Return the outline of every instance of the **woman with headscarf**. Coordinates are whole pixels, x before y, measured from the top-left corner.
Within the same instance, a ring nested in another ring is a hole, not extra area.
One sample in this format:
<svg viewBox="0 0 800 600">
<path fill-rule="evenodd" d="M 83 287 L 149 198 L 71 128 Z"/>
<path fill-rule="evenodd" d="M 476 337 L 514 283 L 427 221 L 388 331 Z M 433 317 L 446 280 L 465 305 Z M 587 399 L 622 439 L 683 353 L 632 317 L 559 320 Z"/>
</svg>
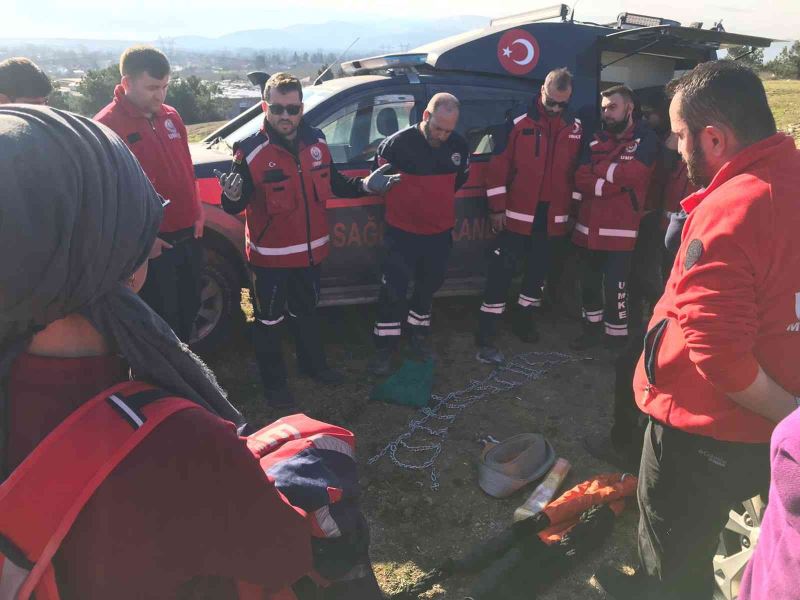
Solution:
<svg viewBox="0 0 800 600">
<path fill-rule="evenodd" d="M 292 583 L 312 569 L 309 530 L 302 517 L 282 500 L 236 431 L 244 425 L 241 415 L 228 401 L 209 370 L 135 294 L 146 275 L 147 260 L 163 213 L 162 201 L 123 142 L 103 126 L 82 117 L 51 109 L 12 105 L 0 107 L 0 377 L 0 463 L 4 480 L 55 428 L 86 401 L 130 376 L 200 405 L 205 410 L 185 410 L 170 417 L 139 444 L 102 483 L 80 513 L 52 561 L 61 598 L 101 599 L 236 597 L 234 581 L 246 581 L 274 591 Z"/>
</svg>

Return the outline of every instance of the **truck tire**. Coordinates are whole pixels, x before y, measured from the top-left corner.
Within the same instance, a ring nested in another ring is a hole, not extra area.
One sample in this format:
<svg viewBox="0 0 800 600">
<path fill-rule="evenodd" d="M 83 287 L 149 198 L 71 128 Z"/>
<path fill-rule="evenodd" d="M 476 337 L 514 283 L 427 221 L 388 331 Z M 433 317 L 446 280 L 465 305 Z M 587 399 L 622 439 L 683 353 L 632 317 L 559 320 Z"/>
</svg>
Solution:
<svg viewBox="0 0 800 600">
<path fill-rule="evenodd" d="M 235 331 L 244 324 L 244 316 L 241 309 L 241 287 L 236 266 L 222 255 L 213 249 L 205 247 L 205 263 L 201 279 L 201 304 L 195 322 L 194 329 L 190 345 L 195 352 L 202 355 L 209 355 L 217 352 L 233 339 Z"/>
</svg>

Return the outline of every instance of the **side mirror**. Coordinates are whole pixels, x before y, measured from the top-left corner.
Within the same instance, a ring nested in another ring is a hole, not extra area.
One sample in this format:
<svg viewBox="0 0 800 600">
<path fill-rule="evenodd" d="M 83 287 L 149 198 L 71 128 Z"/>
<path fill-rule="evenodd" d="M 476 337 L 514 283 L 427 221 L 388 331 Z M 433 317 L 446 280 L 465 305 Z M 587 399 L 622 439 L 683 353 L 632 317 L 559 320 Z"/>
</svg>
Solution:
<svg viewBox="0 0 800 600">
<path fill-rule="evenodd" d="M 258 71 L 247 73 L 247 77 L 251 84 L 258 87 L 262 94 L 263 95 L 264 88 L 266 84 L 270 77 L 270 74 L 264 72 Z"/>
</svg>

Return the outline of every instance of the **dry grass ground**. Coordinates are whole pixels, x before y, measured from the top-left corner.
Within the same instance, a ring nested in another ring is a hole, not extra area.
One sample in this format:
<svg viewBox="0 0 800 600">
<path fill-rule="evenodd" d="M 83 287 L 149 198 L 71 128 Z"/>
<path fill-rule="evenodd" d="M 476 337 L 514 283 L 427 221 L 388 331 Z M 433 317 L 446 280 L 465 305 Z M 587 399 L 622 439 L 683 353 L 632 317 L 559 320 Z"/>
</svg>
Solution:
<svg viewBox="0 0 800 600">
<path fill-rule="evenodd" d="M 344 369 L 350 382 L 333 390 L 316 387 L 307 380 L 293 377 L 291 383 L 304 411 L 313 417 L 343 425 L 356 432 L 365 510 L 372 527 L 372 556 L 384 591 L 395 592 L 450 556 L 457 556 L 509 525 L 514 509 L 523 502 L 532 489 L 531 485 L 503 501 L 486 496 L 478 487 L 475 463 L 481 448 L 476 439 L 489 433 L 500 439 L 522 432 L 543 432 L 559 454 L 573 464 L 565 487 L 613 468 L 590 457 L 581 444 L 585 435 L 609 430 L 613 388 L 613 369 L 610 354 L 602 349 L 552 369 L 546 376 L 508 392 L 498 393 L 476 403 L 459 413 L 436 464 L 440 479 L 440 489 L 433 492 L 429 473 L 399 469 L 386 457 L 369 466 L 367 460 L 406 429 L 414 409 L 371 402 L 368 396 L 376 380 L 366 375 L 365 366 L 372 349 L 369 331 L 373 307 L 342 307 L 323 310 L 324 334 L 331 362 Z M 435 346 L 439 355 L 433 392 L 443 394 L 466 387 L 472 380 L 485 378 L 492 369 L 476 362 L 473 332 L 478 304 L 476 298 L 441 299 L 435 303 Z M 636 512 L 634 501 L 617 523 L 612 540 L 591 560 L 585 561 L 539 597 L 546 600 L 569 600 L 601 597 L 588 581 L 597 565 L 610 559 L 628 565 L 634 557 Z M 263 406 L 257 372 L 247 337 L 243 334 L 223 356 L 210 361 L 232 398 L 253 422 L 262 422 L 271 418 Z M 505 329 L 499 341 L 510 356 L 535 351 L 568 353 L 567 342 L 579 333 L 578 321 L 549 312 L 541 321 L 542 340 L 536 345 L 522 344 Z M 422 598 L 462 598 L 469 589 L 470 579 L 452 578 Z M 427 456 L 405 456 L 404 460 L 423 462 Z M 513 598 L 532 598 L 521 589 Z M 286 356 L 293 355 L 287 344 Z M 414 441 L 425 443 L 424 436 Z"/>
<path fill-rule="evenodd" d="M 800 145 L 800 80 L 773 80 L 764 82 L 768 97 L 778 128 L 793 135 Z"/>
</svg>

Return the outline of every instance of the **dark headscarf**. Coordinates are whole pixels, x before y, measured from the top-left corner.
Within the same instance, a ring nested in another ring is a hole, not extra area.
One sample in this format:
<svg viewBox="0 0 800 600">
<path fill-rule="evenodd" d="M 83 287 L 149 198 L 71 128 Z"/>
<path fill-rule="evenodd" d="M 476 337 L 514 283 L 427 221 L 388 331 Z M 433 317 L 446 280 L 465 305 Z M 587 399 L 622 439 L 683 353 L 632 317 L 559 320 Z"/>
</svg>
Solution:
<svg viewBox="0 0 800 600">
<path fill-rule="evenodd" d="M 229 403 L 210 370 L 124 282 L 147 258 L 163 215 L 162 201 L 125 144 L 109 129 L 86 118 L 58 110 L 19 105 L 0 106 L 0 310 L 0 376 L 5 384 L 13 360 L 26 348 L 32 336 L 52 322 L 74 313 L 83 314 L 127 361 L 134 376 L 194 402 L 241 426 L 243 416 Z M 6 386 L 0 384 L 0 464 L 4 464 L 8 401 Z"/>
</svg>

